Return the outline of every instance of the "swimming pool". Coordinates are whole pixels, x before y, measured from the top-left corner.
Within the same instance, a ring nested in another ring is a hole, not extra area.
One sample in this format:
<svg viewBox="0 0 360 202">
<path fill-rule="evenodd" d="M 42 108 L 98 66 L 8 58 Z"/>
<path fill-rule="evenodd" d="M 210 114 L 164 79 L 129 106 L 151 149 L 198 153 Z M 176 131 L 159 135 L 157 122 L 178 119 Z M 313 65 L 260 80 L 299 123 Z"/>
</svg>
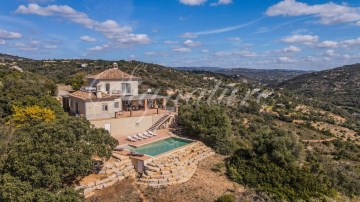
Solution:
<svg viewBox="0 0 360 202">
<path fill-rule="evenodd" d="M 151 143 L 141 146 L 137 147 L 129 146 L 128 147 L 129 150 L 137 153 L 146 154 L 150 156 L 156 156 L 158 155 L 174 149 L 177 148 L 181 147 L 188 144 L 192 143 L 194 141 L 178 138 L 172 137 L 170 138 L 169 138 L 161 140 Z"/>
</svg>

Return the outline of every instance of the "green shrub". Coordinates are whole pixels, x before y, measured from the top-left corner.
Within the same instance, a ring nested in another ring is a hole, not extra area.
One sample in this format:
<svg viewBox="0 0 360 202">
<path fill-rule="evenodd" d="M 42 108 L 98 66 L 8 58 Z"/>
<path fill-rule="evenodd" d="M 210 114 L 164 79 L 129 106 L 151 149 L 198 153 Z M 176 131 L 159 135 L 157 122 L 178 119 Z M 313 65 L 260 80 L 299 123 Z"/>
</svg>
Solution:
<svg viewBox="0 0 360 202">
<path fill-rule="evenodd" d="M 218 202 L 236 202 L 236 198 L 235 197 L 233 194 L 228 194 L 221 196 L 215 201 Z"/>
</svg>

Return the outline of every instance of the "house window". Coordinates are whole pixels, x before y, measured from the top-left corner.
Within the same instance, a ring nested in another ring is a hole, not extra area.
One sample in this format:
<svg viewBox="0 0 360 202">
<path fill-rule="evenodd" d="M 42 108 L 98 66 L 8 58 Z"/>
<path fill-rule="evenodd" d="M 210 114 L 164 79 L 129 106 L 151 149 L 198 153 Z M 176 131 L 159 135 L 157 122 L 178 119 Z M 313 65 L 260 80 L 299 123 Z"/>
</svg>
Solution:
<svg viewBox="0 0 360 202">
<path fill-rule="evenodd" d="M 71 98 L 70 100 L 70 107 L 73 108 L 74 106 L 74 102 Z"/>
<path fill-rule="evenodd" d="M 103 104 L 102 107 L 103 112 L 104 111 L 108 111 L 108 104 Z"/>
<path fill-rule="evenodd" d="M 119 102 L 114 102 L 114 108 L 119 108 Z"/>
<path fill-rule="evenodd" d="M 106 88 L 106 90 L 109 94 L 110 90 L 110 84 L 106 84 L 105 86 Z"/>
<path fill-rule="evenodd" d="M 122 83 L 122 92 L 125 93 L 130 94 L 131 92 L 131 84 L 129 83 Z"/>
</svg>

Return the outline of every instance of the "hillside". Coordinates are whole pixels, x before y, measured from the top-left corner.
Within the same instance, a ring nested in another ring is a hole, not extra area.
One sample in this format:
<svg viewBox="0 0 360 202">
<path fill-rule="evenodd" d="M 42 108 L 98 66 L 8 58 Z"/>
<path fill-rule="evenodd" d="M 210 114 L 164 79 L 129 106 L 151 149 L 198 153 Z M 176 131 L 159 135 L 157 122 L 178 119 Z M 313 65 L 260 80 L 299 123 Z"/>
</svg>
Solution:
<svg viewBox="0 0 360 202">
<path fill-rule="evenodd" d="M 226 69 L 228 68 L 210 67 L 175 67 L 175 69 L 196 72 L 200 71 L 204 71 L 218 73 L 226 75 L 231 76 L 238 79 L 245 79 L 254 83 L 261 83 L 267 85 L 274 85 L 278 84 L 287 80 L 303 74 L 310 73 L 311 71 L 294 70 L 276 69 L 262 69 L 240 68 L 232 68 Z"/>
<path fill-rule="evenodd" d="M 230 69 L 226 69 L 218 70 L 215 72 L 222 73 L 228 75 L 240 75 L 254 79 L 263 84 L 271 85 L 275 85 L 282 82 L 300 75 L 307 73 L 309 73 L 309 71 L 294 70 L 272 69 L 257 69 L 237 68 L 234 68 Z"/>
<path fill-rule="evenodd" d="M 354 64 L 333 69 L 301 75 L 280 84 L 279 87 L 284 87 L 290 90 L 304 95 L 310 97 L 314 97 L 323 99 L 336 105 L 341 106 L 350 111 L 359 114 L 360 112 L 360 64 Z"/>
<path fill-rule="evenodd" d="M 133 74 L 142 78 L 142 83 L 140 87 L 141 92 L 146 92 L 149 88 L 154 89 L 161 89 L 160 94 L 164 94 L 165 90 L 177 90 L 191 91 L 197 88 L 211 88 L 215 86 L 220 79 L 222 81 L 220 85 L 226 85 L 236 83 L 247 83 L 247 82 L 231 76 L 205 71 L 194 73 L 190 71 L 182 71 L 155 64 L 133 61 L 129 61 L 119 60 L 121 61 L 116 61 L 122 71 Z M 34 60 L 30 61 L 18 61 L 17 65 L 26 71 L 43 75 L 54 80 L 57 83 L 63 83 L 71 85 L 84 85 L 83 80 L 87 74 L 93 74 L 98 73 L 108 68 L 111 68 L 113 61 L 95 60 Z M 4 68 L 10 67 L 10 62 L 8 66 L 4 66 Z"/>
<path fill-rule="evenodd" d="M 32 59 L 16 56 L 6 54 L 0 53 L 0 62 L 11 61 L 21 61 L 26 60 L 30 60 Z"/>
<path fill-rule="evenodd" d="M 263 201 L 289 201 L 332 198 L 338 194 L 339 201 L 348 201 L 353 197 L 359 197 L 360 179 L 358 173 L 359 167 L 360 121 L 354 117 L 330 103 L 311 99 L 284 89 L 274 89 L 243 84 L 231 76 L 205 71 L 181 71 L 154 64 L 132 61 L 117 61 L 121 70 L 142 77 L 140 91 L 145 93 L 149 89 L 160 90 L 159 94 L 172 95 L 178 90 L 182 93 L 179 100 L 180 105 L 177 124 L 173 126 L 172 133 L 192 139 L 199 140 L 216 151 L 217 156 L 198 168 L 193 177 L 186 183 L 159 189 L 141 188 L 130 183 L 119 183 L 95 195 L 95 199 L 101 200 L 125 197 L 131 197 L 130 202 L 144 197 L 150 201 L 167 200 L 178 201 L 213 201 L 220 197 L 232 196 L 241 201 L 252 201 L 256 198 Z M 63 174 L 62 167 L 80 169 L 82 165 L 72 165 L 73 159 L 83 157 L 81 163 L 88 161 L 92 154 L 78 156 L 72 153 L 74 147 L 82 144 L 82 139 L 73 143 L 73 134 L 91 134 L 92 140 L 102 139 L 96 136 L 106 137 L 105 130 L 97 131 L 86 120 L 68 116 L 64 114 L 59 102 L 53 98 L 56 92 L 56 84 L 68 84 L 76 88 L 86 84 L 84 80 L 86 75 L 100 72 L 110 67 L 114 61 L 94 60 L 53 60 L 45 61 L 35 60 L 15 62 L 24 72 L 15 71 L 8 68 L 13 62 L 0 66 L 0 90 L 5 93 L 0 94 L 0 143 L 0 157 L 0 169 L 5 168 L 5 175 L 0 175 L 0 197 L 9 192 L 13 196 L 26 197 L 25 194 L 13 193 L 12 186 L 20 187 L 21 183 L 28 183 L 20 190 L 33 195 L 33 191 L 46 190 L 46 194 L 54 198 L 71 197 L 76 199 L 80 196 L 70 186 L 74 179 Z M 53 178 L 37 179 L 32 173 L 20 176 L 14 163 L 22 162 L 23 156 L 27 157 L 22 165 L 27 169 L 44 170 L 42 157 L 46 155 L 48 164 L 58 169 L 56 181 L 59 185 L 54 189 L 49 189 L 46 183 L 39 185 L 29 179 L 35 179 L 41 182 Z M 57 136 L 62 136 L 61 143 L 65 142 L 68 146 L 56 153 L 59 158 L 70 159 L 65 166 L 56 164 L 57 159 L 46 153 L 58 143 Z M 72 175 L 77 177 L 88 176 L 97 164 L 89 164 L 83 172 L 77 172 Z M 115 142 L 107 138 L 99 145 L 92 145 L 98 149 L 111 148 Z M 14 122 L 14 135 L 21 135 L 21 139 L 9 139 L 6 128 L 12 129 L 12 125 L 5 125 Z M 27 112 L 36 113 L 35 118 L 22 116 Z M 80 124 L 79 131 L 71 126 Z M 163 193 L 170 193 L 171 198 L 166 198 Z M 302 192 L 297 192 L 298 187 L 303 187 Z M 187 193 L 185 197 L 175 193 Z M 70 152 L 71 157 L 62 157 Z M 18 146 L 23 144 L 31 145 L 27 147 Z M 282 179 L 292 179 L 291 183 Z M 10 179 L 1 177 L 11 175 Z M 44 118 L 36 114 L 44 114 Z M 49 132 L 53 139 L 49 140 Z"/>
</svg>

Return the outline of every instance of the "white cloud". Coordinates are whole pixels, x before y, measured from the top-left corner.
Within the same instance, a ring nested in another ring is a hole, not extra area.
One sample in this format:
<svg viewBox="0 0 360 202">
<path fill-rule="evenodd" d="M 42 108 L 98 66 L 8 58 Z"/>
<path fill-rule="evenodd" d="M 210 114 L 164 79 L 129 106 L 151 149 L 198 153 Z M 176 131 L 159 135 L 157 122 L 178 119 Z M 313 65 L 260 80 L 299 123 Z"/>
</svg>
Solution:
<svg viewBox="0 0 360 202">
<path fill-rule="evenodd" d="M 196 42 L 191 40 L 187 40 L 183 42 L 183 45 L 189 48 L 191 48 L 196 47 L 201 45 L 201 43 L 200 42 Z"/>
<path fill-rule="evenodd" d="M 354 7 L 350 7 L 346 5 L 342 5 L 331 2 L 323 4 L 308 5 L 307 3 L 298 2 L 295 0 L 284 0 L 267 9 L 266 15 L 271 16 L 296 16 L 309 15 L 313 15 L 320 19 L 320 22 L 323 24 L 351 23 L 355 23 L 360 25 L 360 15 L 359 8 Z"/>
<path fill-rule="evenodd" d="M 43 49 L 57 49 L 58 47 L 57 45 L 51 44 L 45 44 L 36 40 L 32 40 L 28 42 L 18 42 L 14 45 L 20 49 L 18 50 L 27 51 L 35 51 Z"/>
<path fill-rule="evenodd" d="M 163 52 L 145 52 L 144 55 L 151 56 L 166 56 L 167 54 Z"/>
<path fill-rule="evenodd" d="M 350 39 L 342 41 L 341 44 L 345 47 L 357 46 L 360 45 L 360 37 L 355 39 Z"/>
<path fill-rule="evenodd" d="M 233 3 L 233 0 L 218 0 L 218 2 L 209 4 L 212 6 L 224 5 L 228 5 Z"/>
<path fill-rule="evenodd" d="M 326 40 L 327 41 L 323 41 L 318 44 L 317 47 L 322 48 L 336 48 L 338 46 L 338 42 Z"/>
<path fill-rule="evenodd" d="M 220 28 L 218 29 L 209 30 L 197 32 L 186 32 L 181 35 L 180 36 L 180 37 L 185 38 L 195 38 L 199 36 L 200 35 L 204 35 L 217 34 L 231 31 L 240 29 L 254 24 L 264 19 L 264 17 L 261 17 L 257 19 L 240 25 L 233 26 Z"/>
<path fill-rule="evenodd" d="M 315 35 L 292 35 L 294 36 L 289 36 L 282 39 L 283 42 L 288 43 L 295 43 L 307 45 L 310 45 L 318 41 L 319 39 L 319 37 Z"/>
<path fill-rule="evenodd" d="M 80 39 L 85 42 L 96 42 L 97 40 L 98 39 L 88 36 L 81 36 Z"/>
<path fill-rule="evenodd" d="M 255 52 L 245 51 L 219 51 L 215 53 L 215 56 L 221 57 L 232 56 L 237 56 L 249 58 L 254 57 L 258 56 L 257 55 Z"/>
<path fill-rule="evenodd" d="M 56 1 L 54 0 L 27 0 L 27 2 L 32 3 L 48 3 Z"/>
<path fill-rule="evenodd" d="M 176 41 L 166 40 L 165 42 L 164 40 L 164 44 L 176 44 L 180 42 Z"/>
<path fill-rule="evenodd" d="M 285 48 L 281 51 L 288 53 L 300 52 L 301 50 L 301 49 L 295 46 L 290 46 Z"/>
<path fill-rule="evenodd" d="M 180 37 L 185 38 L 196 38 L 199 36 L 197 34 L 188 32 L 186 32 L 181 35 L 180 36 Z"/>
<path fill-rule="evenodd" d="M 278 62 L 283 63 L 291 63 L 296 61 L 297 60 L 287 57 L 278 57 L 277 60 Z"/>
<path fill-rule="evenodd" d="M 201 53 L 208 53 L 210 51 L 207 49 L 203 49 L 202 48 Z"/>
<path fill-rule="evenodd" d="M 191 6 L 197 6 L 202 5 L 208 1 L 206 0 L 180 0 L 180 3 Z"/>
<path fill-rule="evenodd" d="M 39 48 L 40 42 L 33 40 L 27 43 L 23 43 L 19 42 L 14 45 L 20 49 L 20 50 L 25 51 L 34 51 L 39 50 L 40 46 Z"/>
<path fill-rule="evenodd" d="M 150 39 L 147 34 L 132 34 L 132 28 L 128 26 L 120 26 L 116 21 L 112 20 L 108 20 L 101 22 L 92 19 L 86 14 L 82 12 L 78 12 L 71 7 L 66 5 L 52 5 L 45 7 L 41 7 L 36 4 L 29 4 L 28 6 L 20 5 L 14 13 L 21 14 L 33 14 L 41 16 L 58 16 L 85 27 L 99 32 L 103 34 L 106 38 L 111 39 L 115 44 L 113 45 L 119 45 L 144 44 L 149 43 Z"/>
<path fill-rule="evenodd" d="M 0 39 L 18 39 L 22 37 L 23 36 L 19 33 L 14 32 L 10 32 L 5 30 L 0 29 Z"/>
<path fill-rule="evenodd" d="M 333 57 L 337 55 L 334 50 L 327 50 L 324 54 L 324 55 L 329 57 Z"/>
<path fill-rule="evenodd" d="M 228 39 L 226 40 L 233 41 L 239 41 L 242 39 L 239 37 L 229 37 L 225 39 Z"/>
<path fill-rule="evenodd" d="M 191 49 L 190 48 L 182 47 L 174 47 L 172 50 L 175 52 L 187 53 L 191 52 Z"/>
<path fill-rule="evenodd" d="M 6 41 L 2 39 L 0 39 L 0 45 L 5 45 L 6 43 Z"/>
<path fill-rule="evenodd" d="M 44 45 L 43 47 L 46 49 L 56 49 L 59 47 L 56 45 Z"/>
<path fill-rule="evenodd" d="M 87 51 L 89 51 L 96 52 L 104 50 L 104 47 L 102 46 L 94 46 L 96 47 L 88 48 Z"/>
</svg>

